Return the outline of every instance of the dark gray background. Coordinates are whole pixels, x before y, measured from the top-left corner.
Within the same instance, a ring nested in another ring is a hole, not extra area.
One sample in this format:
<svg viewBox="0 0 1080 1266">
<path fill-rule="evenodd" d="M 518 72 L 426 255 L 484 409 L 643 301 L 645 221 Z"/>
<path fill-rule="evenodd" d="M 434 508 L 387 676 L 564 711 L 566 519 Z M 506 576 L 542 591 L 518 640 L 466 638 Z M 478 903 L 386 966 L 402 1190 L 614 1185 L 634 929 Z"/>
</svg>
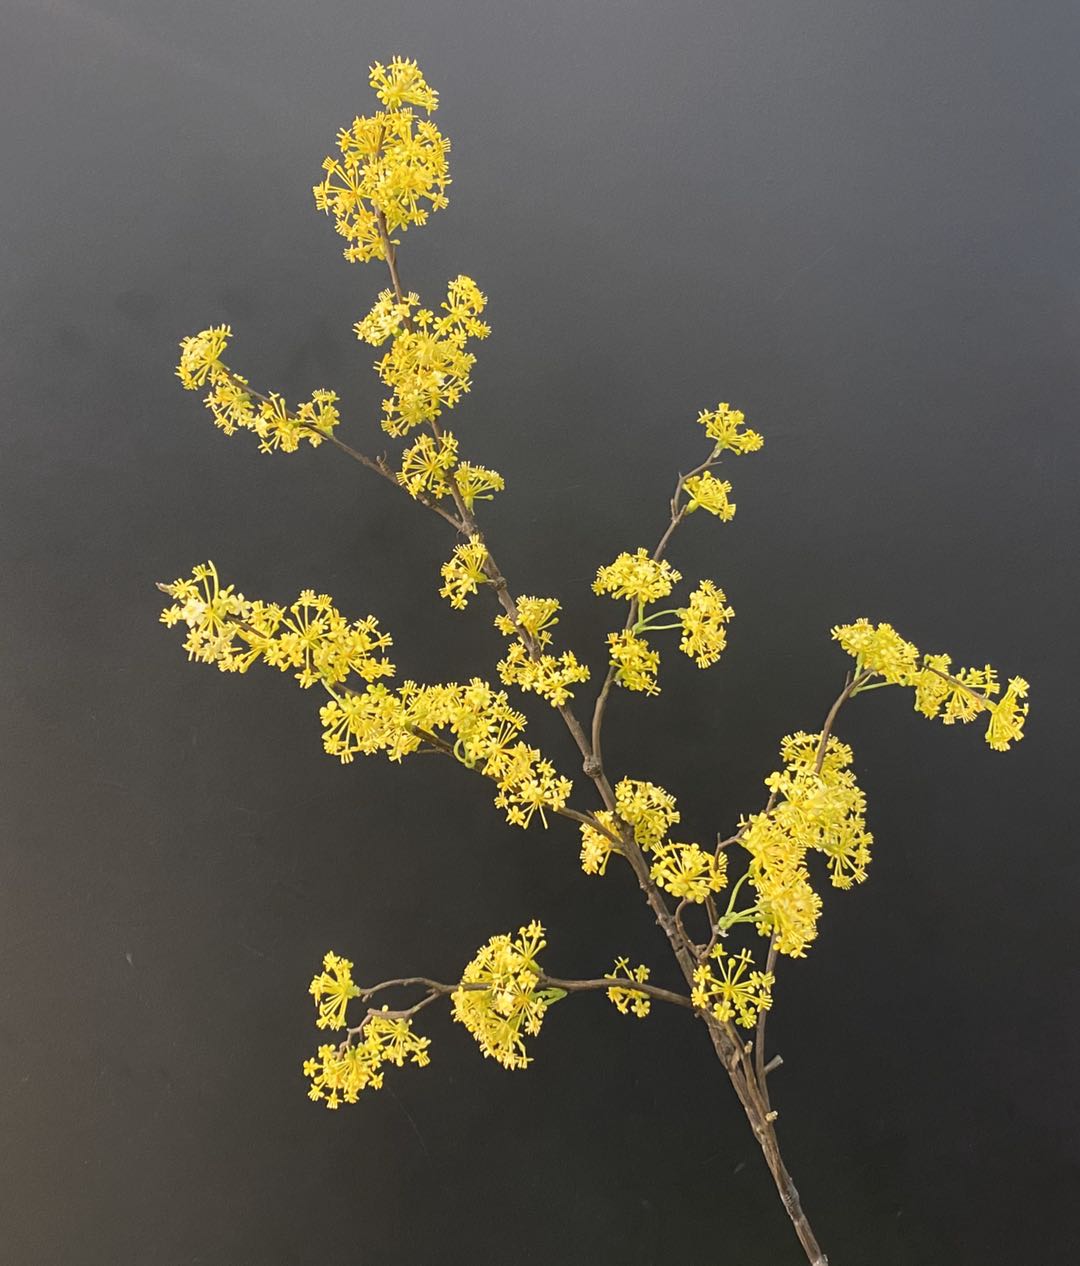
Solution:
<svg viewBox="0 0 1080 1266">
<path fill-rule="evenodd" d="M 783 964 L 771 1034 L 786 1063 L 774 1079 L 782 1142 L 815 1227 L 836 1266 L 1073 1261 L 1078 1160 L 1074 751 L 1077 285 L 1077 6 L 1048 3 L 287 3 L 13 2 L 5 6 L 2 105 L 4 750 L 0 1019 L 5 1263 L 697 1263 L 773 1266 L 802 1260 L 753 1141 L 701 1033 L 677 1014 L 625 1021 L 600 998 L 574 999 L 551 1013 L 527 1074 L 497 1069 L 445 1015 L 431 1015 L 433 1066 L 390 1073 L 385 1091 L 333 1116 L 307 1102 L 299 1064 L 317 1040 L 305 987 L 328 945 L 354 958 L 364 980 L 417 971 L 451 975 L 487 936 L 536 916 L 550 927 L 549 971 L 588 975 L 627 951 L 670 980 L 664 949 L 625 876 L 584 878 L 569 826 L 523 835 L 503 827 L 485 786 L 433 761 L 341 767 L 321 754 L 315 699 L 272 673 L 231 679 L 186 663 L 152 586 L 209 556 L 248 593 L 286 600 L 307 584 L 391 628 L 403 674 L 430 679 L 488 672 L 500 642 L 481 603 L 458 615 L 435 595 L 449 534 L 330 450 L 263 458 L 248 435 L 226 439 L 173 377 L 177 339 L 216 321 L 233 323 L 236 366 L 294 399 L 331 385 L 345 398 L 345 437 L 375 449 L 379 383 L 349 329 L 385 282 L 380 266 L 348 266 L 309 193 L 337 127 L 372 107 L 365 66 L 398 52 L 417 57 L 444 98 L 437 122 L 454 139 L 452 206 L 401 246 L 404 280 L 430 296 L 461 270 L 488 291 L 493 329 L 454 425 L 469 453 L 505 472 L 509 490 L 486 517 L 515 588 L 564 598 L 567 642 L 598 665 L 614 609 L 587 591 L 595 566 L 658 535 L 674 472 L 696 460 L 698 409 L 731 399 L 768 438 L 764 452 L 733 464 L 739 515 L 730 526 L 692 519 L 673 554 L 684 574 L 715 576 L 738 610 L 724 662 L 706 674 L 670 656 L 659 701 L 620 694 L 609 718 L 612 769 L 657 778 L 681 797 L 688 838 L 703 838 L 758 806 L 781 734 L 818 725 L 846 670 L 828 627 L 861 614 L 892 621 L 918 645 L 1032 680 L 1030 738 L 1008 755 L 914 715 L 900 692 L 870 694 L 843 716 L 879 842 L 869 884 L 828 898 L 821 938 L 805 963 Z"/>
</svg>

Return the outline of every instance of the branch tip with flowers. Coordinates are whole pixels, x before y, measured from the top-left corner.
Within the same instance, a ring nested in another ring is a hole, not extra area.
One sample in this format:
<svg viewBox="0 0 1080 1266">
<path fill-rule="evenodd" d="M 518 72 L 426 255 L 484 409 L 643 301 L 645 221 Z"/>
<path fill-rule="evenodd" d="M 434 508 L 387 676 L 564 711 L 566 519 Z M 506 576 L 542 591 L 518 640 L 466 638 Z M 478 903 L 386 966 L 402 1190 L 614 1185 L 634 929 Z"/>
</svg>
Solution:
<svg viewBox="0 0 1080 1266">
<path fill-rule="evenodd" d="M 502 686 L 544 701 L 562 717 L 596 801 L 591 808 L 570 804 L 574 785 L 549 756 L 525 740 L 526 714 L 490 681 L 388 684 L 398 671 L 386 655 L 393 641 L 373 614 L 350 620 L 327 595 L 304 589 L 289 605 L 244 597 L 207 562 L 162 589 L 172 598 L 161 620 L 184 628 L 187 657 L 233 673 L 260 662 L 322 692 L 323 749 L 343 763 L 382 752 L 394 764 L 419 751 L 439 753 L 494 783 L 494 804 L 521 830 L 562 817 L 578 825 L 581 869 L 603 877 L 613 856 L 630 868 L 685 982 L 685 994 L 650 984 L 650 968 L 620 955 L 604 975 L 564 980 L 541 969 L 545 930 L 537 921 L 487 940 L 452 983 L 415 975 L 363 987 L 353 981 L 351 961 L 329 952 L 311 984 L 319 1028 L 344 1033 L 303 1064 L 311 1098 L 332 1109 L 382 1085 L 385 1065 L 428 1064 L 430 1040 L 412 1027 L 417 1016 L 443 998 L 486 1056 L 511 1069 L 525 1068 L 549 1007 L 573 993 L 604 992 L 620 1013 L 645 1018 L 655 1000 L 687 1010 L 704 1026 L 750 1123 L 808 1262 L 827 1263 L 779 1151 L 767 1078 L 783 1061 L 766 1050 L 766 1029 L 780 957 L 803 958 L 817 936 L 824 882 L 842 891 L 866 880 L 872 843 L 850 747 L 832 733 L 841 710 L 854 697 L 888 685 L 913 691 L 914 710 L 949 724 L 985 719 L 989 747 L 1004 751 L 1023 736 L 1028 683 L 1012 676 L 1003 694 L 994 668 L 956 668 L 948 654 L 923 654 L 888 624 L 860 620 L 833 628 L 832 636 L 854 661 L 818 732 L 794 731 L 780 742 L 780 766 L 766 777 L 767 802 L 708 848 L 672 836 L 681 815 L 674 796 L 658 784 L 626 775 L 610 780 L 602 750 L 603 729 L 615 688 L 656 697 L 664 634 L 678 634 L 678 650 L 704 670 L 720 660 L 734 611 L 720 585 L 702 578 L 684 599 L 663 607 L 683 578 L 665 557 L 678 528 L 699 509 L 725 523 L 736 514 L 731 482 L 713 473 L 731 459 L 760 450 L 764 440 L 728 402 L 699 413 L 706 454 L 676 481 L 667 521 L 654 548 L 638 547 L 597 568 L 593 592 L 626 606 L 622 627 L 608 634 L 605 672 L 586 728 L 574 708 L 592 670 L 574 651 L 554 646 L 561 602 L 550 596 L 518 596 L 498 566 L 476 510 L 506 487 L 499 472 L 465 459 L 444 418 L 470 390 L 475 343 L 488 337 L 487 298 L 469 276 L 454 277 L 436 311 L 403 286 L 398 258 L 399 236 L 447 205 L 449 142 L 430 121 L 439 99 L 414 62 L 397 57 L 371 68 L 370 81 L 382 108 L 342 129 L 314 192 L 316 207 L 332 216 L 350 262 L 383 261 L 391 283 L 353 328 L 360 341 L 385 350 L 374 366 L 387 391 L 380 427 L 404 446 L 396 470 L 385 456 L 371 456 L 339 438 L 338 395 L 322 388 L 294 408 L 275 392 L 260 392 L 224 361 L 233 331 L 221 324 L 182 340 L 178 374 L 185 389 L 202 390 L 216 425 L 228 435 L 251 430 L 265 454 L 328 444 L 443 519 L 459 537 L 441 571 L 440 595 L 459 611 L 486 589 L 497 599 L 496 627 L 509 641 L 495 668 Z M 419 991 L 417 1000 L 395 1009 L 374 1000 L 388 992 Z M 363 1010 L 349 1025 L 350 1004 Z"/>
</svg>

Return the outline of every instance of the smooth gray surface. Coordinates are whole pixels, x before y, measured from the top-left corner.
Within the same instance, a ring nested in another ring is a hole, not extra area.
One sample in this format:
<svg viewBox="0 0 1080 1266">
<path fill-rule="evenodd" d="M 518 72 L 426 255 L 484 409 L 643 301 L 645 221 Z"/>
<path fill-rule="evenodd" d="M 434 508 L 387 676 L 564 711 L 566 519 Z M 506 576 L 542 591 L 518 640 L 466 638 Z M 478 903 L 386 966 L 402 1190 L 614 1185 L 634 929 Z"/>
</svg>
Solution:
<svg viewBox="0 0 1080 1266">
<path fill-rule="evenodd" d="M 432 1067 L 389 1074 L 385 1091 L 334 1117 L 306 1102 L 300 1063 L 317 1041 L 305 988 L 327 946 L 351 956 L 365 980 L 414 971 L 451 975 L 487 936 L 536 916 L 550 927 L 549 970 L 586 976 L 626 952 L 669 979 L 664 950 L 626 880 L 583 877 L 572 830 L 511 833 L 479 784 L 429 762 L 340 768 L 321 754 L 315 700 L 270 673 L 236 680 L 186 664 L 151 587 L 209 556 L 248 593 L 284 600 L 308 584 L 393 629 L 403 675 L 431 679 L 489 672 L 498 641 L 481 607 L 451 613 L 434 592 L 449 536 L 329 451 L 261 458 L 247 435 L 226 439 L 172 376 L 180 336 L 230 321 L 238 369 L 294 398 L 333 385 L 353 418 L 342 433 L 375 449 L 379 385 L 350 328 L 386 281 L 378 266 L 349 267 L 309 194 L 337 127 L 372 107 L 365 66 L 398 52 L 417 57 L 444 98 L 437 122 L 454 140 L 451 207 L 402 241 L 404 280 L 429 295 L 462 270 L 488 291 L 493 332 L 453 425 L 472 456 L 504 471 L 509 488 L 487 519 L 518 591 L 561 595 L 567 642 L 597 665 L 614 610 L 587 591 L 595 566 L 658 535 L 674 472 L 696 460 L 698 409 L 731 399 L 767 437 L 766 450 L 733 466 L 739 516 L 728 526 L 691 520 L 674 557 L 687 576 L 714 575 L 738 611 L 725 661 L 705 675 L 669 656 L 660 700 L 616 699 L 609 762 L 679 794 L 688 838 L 704 838 L 756 807 L 781 734 L 818 725 L 846 667 L 827 630 L 860 614 L 891 620 L 918 645 L 1032 680 L 1031 736 L 1010 755 L 917 717 L 889 691 L 869 695 L 844 718 L 879 844 L 869 884 L 828 898 L 822 936 L 805 963 L 783 965 L 771 1035 L 786 1063 L 774 1082 L 783 1144 L 812 1220 L 835 1266 L 976 1266 L 1075 1261 L 1077 864 L 1073 809 L 1078 299 L 1076 5 L 1063 3 L 181 4 L 12 0 L 4 14 L 2 233 L 4 828 L 0 859 L 0 1154 L 5 1174 L 0 1259 L 29 1264 L 686 1263 L 775 1266 L 802 1260 L 754 1144 L 701 1036 L 678 1015 L 626 1021 L 598 998 L 553 1010 L 525 1075 L 483 1062 L 464 1031 L 435 1016 Z"/>
</svg>

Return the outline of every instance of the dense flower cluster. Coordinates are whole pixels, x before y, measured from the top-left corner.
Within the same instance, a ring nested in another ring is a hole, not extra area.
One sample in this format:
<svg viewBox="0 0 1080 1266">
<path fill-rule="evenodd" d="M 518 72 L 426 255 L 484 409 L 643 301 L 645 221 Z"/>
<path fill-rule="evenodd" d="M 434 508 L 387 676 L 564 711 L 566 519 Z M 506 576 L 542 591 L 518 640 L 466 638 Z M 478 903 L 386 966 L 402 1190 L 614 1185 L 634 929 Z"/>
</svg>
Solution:
<svg viewBox="0 0 1080 1266">
<path fill-rule="evenodd" d="M 520 740 L 526 718 L 510 707 L 506 694 L 475 678 L 466 685 L 454 683 L 421 685 L 409 681 L 392 691 L 378 679 L 394 675 L 394 665 L 380 653 L 391 645 L 390 635 L 380 630 L 374 616 L 349 623 L 334 606 L 329 596 L 306 591 L 288 608 L 247 599 L 230 585 L 222 588 L 214 563 L 197 565 L 191 576 L 161 587 L 175 600 L 160 617 L 168 625 L 186 624 L 188 631 L 184 645 L 191 659 L 217 664 L 222 670 L 244 672 L 257 660 L 283 671 L 292 669 L 303 688 L 320 682 L 331 698 L 320 710 L 324 750 L 344 763 L 383 751 L 392 762 L 430 745 L 497 782 L 496 804 L 514 825 L 527 827 L 537 813 L 546 826 L 546 812 L 563 808 L 573 786 L 540 753 Z"/>
<path fill-rule="evenodd" d="M 1019 702 L 1028 695 L 1029 683 L 1021 677 L 1009 678 L 1007 692 L 998 700 L 993 699 L 1000 691 L 997 671 L 989 665 L 979 668 L 952 668 L 951 656 L 943 654 L 922 654 L 887 623 L 875 625 L 862 618 L 851 624 L 835 627 L 831 634 L 856 661 L 856 670 L 868 673 L 886 683 L 914 688 L 914 709 L 929 718 L 940 717 L 945 724 L 968 722 L 985 713 L 989 719 L 985 739 L 993 750 L 1004 751 L 1021 738 L 1029 705 Z"/>
<path fill-rule="evenodd" d="M 684 486 L 688 494 L 687 513 L 691 513 L 700 508 L 706 510 L 726 523 L 734 517 L 736 505 L 728 499 L 732 488 L 731 482 L 718 480 L 707 470 L 699 475 L 691 477 L 685 481 Z"/>
<path fill-rule="evenodd" d="M 312 1081 L 307 1095 L 313 1102 L 323 1101 L 327 1109 L 337 1109 L 341 1103 L 357 1103 L 361 1090 L 382 1088 L 383 1082 L 382 1066 L 388 1062 L 400 1068 L 408 1059 L 421 1068 L 429 1063 L 429 1039 L 413 1032 L 410 1019 L 371 1011 L 363 1022 L 355 1039 L 351 1035 L 340 1045 L 326 1044 L 318 1047 L 317 1056 L 304 1062 L 302 1073 Z"/>
<path fill-rule="evenodd" d="M 334 216 L 336 230 L 348 243 L 343 256 L 352 263 L 387 258 L 392 251 L 390 234 L 427 221 L 429 212 L 447 206 L 446 188 L 450 181 L 447 157 L 451 144 L 428 118 L 418 118 L 410 107 L 416 106 L 430 115 L 438 106 L 437 94 L 426 83 L 415 63 L 395 57 L 387 69 L 377 63 L 371 68 L 369 80 L 384 108 L 372 116 L 356 117 L 351 126 L 340 131 L 336 140 L 340 155 L 323 160 L 324 179 L 313 188 L 316 208 Z"/>
<path fill-rule="evenodd" d="M 444 582 L 439 594 L 446 598 L 454 609 L 464 609 L 467 605 L 469 597 L 478 593 L 480 585 L 487 583 L 488 578 L 485 569 L 488 563 L 488 551 L 479 535 L 473 534 L 467 543 L 455 547 L 450 559 L 442 565 L 441 572 Z"/>
<path fill-rule="evenodd" d="M 625 552 L 619 554 L 613 563 L 599 568 L 592 588 L 599 595 L 607 594 L 616 599 L 626 599 L 636 602 L 642 607 L 668 595 L 682 576 L 668 562 L 651 558 L 647 550 L 641 547 L 632 555 Z"/>
<path fill-rule="evenodd" d="M 377 346 L 390 339 L 390 348 L 375 365 L 381 380 L 393 393 L 383 403 L 383 429 L 397 438 L 422 424 L 435 422 L 445 410 L 454 407 L 471 387 L 470 372 L 477 358 L 466 349 L 467 340 L 487 338 L 491 328 L 478 318 L 486 305 L 486 299 L 472 279 L 462 275 L 450 282 L 440 316 L 428 309 L 412 309 L 420 301 L 412 293 L 401 303 L 384 291 L 368 315 L 355 327 L 360 338 Z"/>
<path fill-rule="evenodd" d="M 705 668 L 716 662 L 726 644 L 726 623 L 735 616 L 723 591 L 710 580 L 702 580 L 697 588 L 690 594 L 688 606 L 675 612 L 682 629 L 680 649 L 695 661 L 698 667 Z"/>
<path fill-rule="evenodd" d="M 727 883 L 727 855 L 722 852 L 716 854 L 702 850 L 697 844 L 672 843 L 653 845 L 654 860 L 650 872 L 651 878 L 663 889 L 678 899 L 700 904 L 705 901 L 707 896 L 724 888 Z"/>
<path fill-rule="evenodd" d="M 800 958 L 816 936 L 822 901 L 813 887 L 806 861 L 809 851 L 825 855 L 833 887 L 846 888 L 865 880 L 873 836 L 865 829 L 865 799 L 849 767 L 853 759 L 850 747 L 830 735 L 822 752 L 820 736 L 801 732 L 786 737 L 780 746 L 784 769 L 770 774 L 765 781 L 771 792 L 771 808 L 742 822 L 740 843 L 750 856 L 748 878 L 757 895 L 756 903 L 743 917 L 754 922 L 762 934 L 775 936 L 778 952 Z"/>
<path fill-rule="evenodd" d="M 738 455 L 761 449 L 764 441 L 760 434 L 745 426 L 745 417 L 742 411 L 731 409 L 727 403 L 719 403 L 716 409 L 699 413 L 698 422 L 704 426 L 707 437 L 714 442 L 716 456 L 725 451 Z"/>
<path fill-rule="evenodd" d="M 692 1004 L 697 1009 L 709 1012 L 722 1023 L 733 1020 L 742 1027 L 751 1028 L 756 1024 L 759 1013 L 770 1008 L 772 1003 L 771 988 L 774 982 L 773 975 L 756 969 L 750 952 L 745 949 L 736 954 L 727 952 L 719 943 L 712 950 L 707 961 L 696 968 L 693 975 L 694 985 L 691 995 Z"/>
<path fill-rule="evenodd" d="M 606 991 L 608 997 L 622 1015 L 632 1014 L 638 1018 L 644 1018 L 649 1014 L 651 1007 L 651 998 L 645 993 L 627 986 L 615 985 Z M 626 956 L 615 959 L 614 967 L 609 976 L 624 977 L 630 982 L 644 983 L 649 979 L 650 971 L 643 963 L 632 969 Z"/>
<path fill-rule="evenodd" d="M 209 385 L 209 393 L 205 398 L 216 425 L 230 436 L 240 429 L 253 431 L 260 439 L 260 450 L 267 453 L 275 451 L 296 452 L 302 439 L 317 448 L 339 423 L 336 393 L 324 389 L 316 390 L 309 400 L 290 410 L 283 398 L 275 393 L 263 397 L 252 391 L 247 380 L 234 372 L 221 360 L 232 334 L 231 327 L 224 325 L 207 329 L 181 340 L 177 375 L 185 389 L 193 391 Z"/>
<path fill-rule="evenodd" d="M 485 1057 L 491 1057 L 508 1069 L 525 1068 L 530 1061 L 522 1035 L 535 1036 L 539 1033 L 547 1007 L 561 995 L 559 991 L 539 988 L 541 970 L 535 957 L 545 947 L 544 928 L 535 921 L 520 929 L 517 938 L 504 934 L 493 936 L 477 953 L 462 972 L 461 985 L 452 995 L 453 1015 L 473 1035 Z"/>
</svg>

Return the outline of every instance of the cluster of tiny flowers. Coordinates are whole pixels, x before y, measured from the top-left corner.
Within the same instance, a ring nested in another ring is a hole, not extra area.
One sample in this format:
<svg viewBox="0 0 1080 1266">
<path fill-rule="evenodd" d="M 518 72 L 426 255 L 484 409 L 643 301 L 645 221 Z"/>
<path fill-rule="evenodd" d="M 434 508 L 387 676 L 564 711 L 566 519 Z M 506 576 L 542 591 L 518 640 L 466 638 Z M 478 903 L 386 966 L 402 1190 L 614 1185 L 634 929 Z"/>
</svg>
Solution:
<svg viewBox="0 0 1080 1266">
<path fill-rule="evenodd" d="M 205 401 L 217 426 L 230 436 L 240 429 L 252 430 L 259 438 L 261 452 L 296 452 L 302 439 L 317 448 L 340 422 L 336 393 L 325 389 L 316 390 L 309 400 L 290 410 L 282 397 L 274 393 L 261 398 L 252 392 L 248 381 L 231 370 L 221 359 L 232 333 L 230 326 L 218 326 L 182 339 L 177 375 L 186 390 L 210 389 Z"/>
<path fill-rule="evenodd" d="M 504 933 L 494 936 L 481 948 L 463 971 L 460 986 L 452 995 L 453 1015 L 473 1036 L 485 1057 L 493 1058 L 508 1069 L 525 1068 L 530 1061 L 522 1035 L 535 1036 L 539 1033 L 547 1007 L 559 996 L 559 991 L 539 989 L 541 972 L 535 956 L 545 947 L 543 927 L 535 921 L 520 929 L 517 938 Z"/>
<path fill-rule="evenodd" d="M 413 1032 L 410 1019 L 392 1016 L 373 1011 L 364 1020 L 354 1041 L 352 1034 L 340 1045 L 327 1044 L 319 1046 L 316 1057 L 304 1061 L 302 1073 L 312 1081 L 307 1096 L 314 1102 L 322 1101 L 328 1109 L 336 1109 L 343 1103 L 357 1103 L 361 1090 L 382 1088 L 384 1075 L 381 1067 L 388 1062 L 400 1068 L 408 1059 L 421 1068 L 431 1062 L 428 1053 L 429 1039 Z"/>
<path fill-rule="evenodd" d="M 496 627 L 507 636 L 519 635 L 509 645 L 506 657 L 497 665 L 502 682 L 537 694 L 555 707 L 563 707 L 573 696 L 571 685 L 589 680 L 590 672 L 587 666 L 580 663 L 572 652 L 566 651 L 558 655 L 546 653 L 539 649 L 551 644 L 551 626 L 558 622 L 556 613 L 560 609 L 557 600 L 523 597 L 516 603 L 517 621 L 504 614 L 496 618 Z"/>
<path fill-rule="evenodd" d="M 593 815 L 594 820 L 606 830 L 600 830 L 588 823 L 583 823 L 580 828 L 582 842 L 580 858 L 583 872 L 589 875 L 604 875 L 612 852 L 620 851 L 613 837 L 617 837 L 618 825 L 612 811 L 600 810 Z"/>
<path fill-rule="evenodd" d="M 669 842 L 653 846 L 654 861 L 650 871 L 651 878 L 663 889 L 678 899 L 700 904 L 712 893 L 722 890 L 727 885 L 727 853 L 714 854 L 701 849 L 697 844 L 684 844 Z"/>
<path fill-rule="evenodd" d="M 714 442 L 716 456 L 725 451 L 738 455 L 760 450 L 764 441 L 760 434 L 745 426 L 745 417 L 742 411 L 731 409 L 727 403 L 720 403 L 715 410 L 700 412 L 698 422 L 704 426 L 707 437 Z"/>
<path fill-rule="evenodd" d="M 747 915 L 762 934 L 774 936 L 777 952 L 801 958 L 816 936 L 822 901 L 813 887 L 806 862 L 808 852 L 815 851 L 825 855 L 834 887 L 847 888 L 865 879 L 873 837 L 865 828 L 865 799 L 849 767 L 852 760 L 851 748 L 830 736 L 817 766 L 822 737 L 801 732 L 784 738 L 780 749 L 785 768 L 771 774 L 765 781 L 771 792 L 771 808 L 741 823 L 740 844 L 750 854 L 748 877 L 757 895 L 756 905 Z"/>
<path fill-rule="evenodd" d="M 413 105 L 430 114 L 438 105 L 437 93 L 428 86 L 415 63 L 395 57 L 387 68 L 377 63 L 370 69 L 370 83 L 384 108 L 371 116 L 358 117 L 337 136 L 338 155 L 323 160 L 324 179 L 313 188 L 316 208 L 334 216 L 336 230 L 348 243 L 343 256 L 352 263 L 392 257 L 391 233 L 426 222 L 430 211 L 444 208 L 448 201 L 445 191 L 450 181 L 447 159 L 450 143 L 429 119 L 416 117 Z"/>
<path fill-rule="evenodd" d="M 245 672 L 257 659 L 282 671 L 296 670 L 295 677 L 305 689 L 319 681 L 329 688 L 354 675 L 369 683 L 394 673 L 394 665 L 378 652 L 391 646 L 391 635 L 381 631 L 373 615 L 351 623 L 334 606 L 330 597 L 305 590 L 288 608 L 246 599 L 230 585 L 222 587 L 213 562 L 197 565 L 190 576 L 160 587 L 175 600 L 160 616 L 169 628 L 184 623 L 189 631 L 183 645 L 191 659 L 216 664 L 224 671 Z"/>
<path fill-rule="evenodd" d="M 734 1021 L 744 1028 L 753 1028 L 761 1011 L 767 1011 L 772 1005 L 771 989 L 774 982 L 773 975 L 755 969 L 752 956 L 746 949 L 730 954 L 719 944 L 712 949 L 708 960 L 694 970 L 691 1003 L 696 1008 L 710 1013 L 722 1022 Z"/>
<path fill-rule="evenodd" d="M 708 470 L 699 475 L 688 478 L 683 485 L 688 494 L 687 513 L 691 513 L 700 508 L 705 510 L 726 522 L 732 519 L 736 511 L 736 505 L 728 499 L 732 488 L 731 482 L 718 480 Z"/>
<path fill-rule="evenodd" d="M 646 640 L 629 630 L 607 634 L 610 661 L 615 669 L 614 681 L 628 690 L 644 693 L 651 696 L 661 692 L 656 679 L 660 660 L 659 652 L 653 649 Z"/>
<path fill-rule="evenodd" d="M 988 721 L 984 739 L 993 750 L 1004 751 L 1021 738 L 1029 704 L 1019 702 L 1027 697 L 1030 684 L 1021 677 L 1010 678 L 1004 695 L 995 700 L 1000 691 L 997 671 L 989 665 L 979 668 L 952 668 L 952 658 L 945 654 L 922 654 L 886 623 L 875 625 L 862 618 L 851 624 L 835 627 L 831 634 L 856 661 L 856 670 L 871 673 L 883 682 L 914 688 L 914 709 L 929 718 L 940 717 L 944 724 L 967 723 L 986 713 Z"/>
<path fill-rule="evenodd" d="M 418 425 L 435 423 L 444 410 L 454 407 L 471 387 L 470 372 L 477 358 L 466 349 L 467 340 L 487 338 L 491 328 L 478 318 L 487 301 L 473 280 L 463 275 L 450 281 L 440 316 L 425 307 L 413 310 L 419 299 L 413 294 L 398 302 L 390 292 L 385 290 L 367 316 L 355 326 L 359 338 L 377 346 L 391 339 L 389 348 L 375 366 L 381 380 L 393 393 L 383 403 L 383 429 L 400 438 Z"/>
<path fill-rule="evenodd" d="M 723 591 L 710 580 L 703 580 L 690 595 L 688 606 L 675 611 L 683 630 L 679 648 L 696 662 L 699 668 L 706 668 L 717 661 L 726 644 L 726 623 L 735 616 Z"/>
<path fill-rule="evenodd" d="M 475 534 L 470 537 L 468 542 L 455 548 L 450 559 L 442 565 L 441 572 L 444 584 L 440 589 L 440 595 L 446 598 L 454 609 L 464 609 L 467 605 L 469 597 L 477 593 L 481 584 L 487 583 L 488 579 L 485 570 L 488 563 L 488 552 L 480 536 Z"/>
<path fill-rule="evenodd" d="M 346 1008 L 349 1000 L 358 997 L 361 991 L 352 978 L 352 962 L 330 951 L 324 956 L 322 972 L 314 977 L 309 988 L 318 1010 L 317 1027 L 336 1030 L 344 1027 Z"/>
<path fill-rule="evenodd" d="M 520 740 L 526 718 L 510 707 L 506 694 L 475 678 L 466 685 L 450 683 L 422 686 L 410 681 L 392 691 L 378 680 L 394 674 L 394 665 L 379 653 L 391 645 L 390 635 L 381 631 L 374 616 L 350 623 L 334 606 L 329 596 L 306 591 L 288 608 L 247 599 L 230 585 L 222 588 L 213 562 L 196 566 L 191 576 L 161 587 L 175 600 L 160 617 L 166 625 L 186 624 L 188 632 L 184 645 L 191 659 L 217 664 L 224 671 L 245 672 L 257 659 L 283 671 L 292 669 L 303 688 L 320 682 L 331 698 L 320 710 L 324 750 L 344 763 L 382 751 L 395 762 L 429 744 L 497 782 L 496 803 L 511 824 L 527 828 L 537 813 L 546 827 L 546 812 L 562 810 L 573 787 L 540 753 Z M 344 685 L 351 676 L 366 684 L 362 690 Z"/>
<path fill-rule="evenodd" d="M 663 842 L 669 828 L 680 820 L 675 799 L 661 787 L 646 781 L 624 778 L 615 786 L 616 814 L 631 830 L 638 845 L 647 851 Z"/>
<path fill-rule="evenodd" d="M 651 559 L 646 549 L 641 547 L 632 555 L 625 552 L 619 554 L 613 563 L 599 568 L 592 588 L 597 595 L 607 594 L 616 599 L 627 599 L 644 606 L 668 595 L 682 576 L 667 561 Z"/>
<path fill-rule="evenodd" d="M 626 1015 L 632 1014 L 638 1018 L 645 1018 L 649 1014 L 651 1007 L 651 999 L 645 992 L 628 987 L 617 985 L 607 989 L 607 996 L 621 1014 Z M 627 957 L 620 957 L 615 960 L 613 971 L 608 976 L 625 977 L 628 981 L 643 983 L 649 979 L 650 971 L 643 963 L 631 969 Z"/>
</svg>

